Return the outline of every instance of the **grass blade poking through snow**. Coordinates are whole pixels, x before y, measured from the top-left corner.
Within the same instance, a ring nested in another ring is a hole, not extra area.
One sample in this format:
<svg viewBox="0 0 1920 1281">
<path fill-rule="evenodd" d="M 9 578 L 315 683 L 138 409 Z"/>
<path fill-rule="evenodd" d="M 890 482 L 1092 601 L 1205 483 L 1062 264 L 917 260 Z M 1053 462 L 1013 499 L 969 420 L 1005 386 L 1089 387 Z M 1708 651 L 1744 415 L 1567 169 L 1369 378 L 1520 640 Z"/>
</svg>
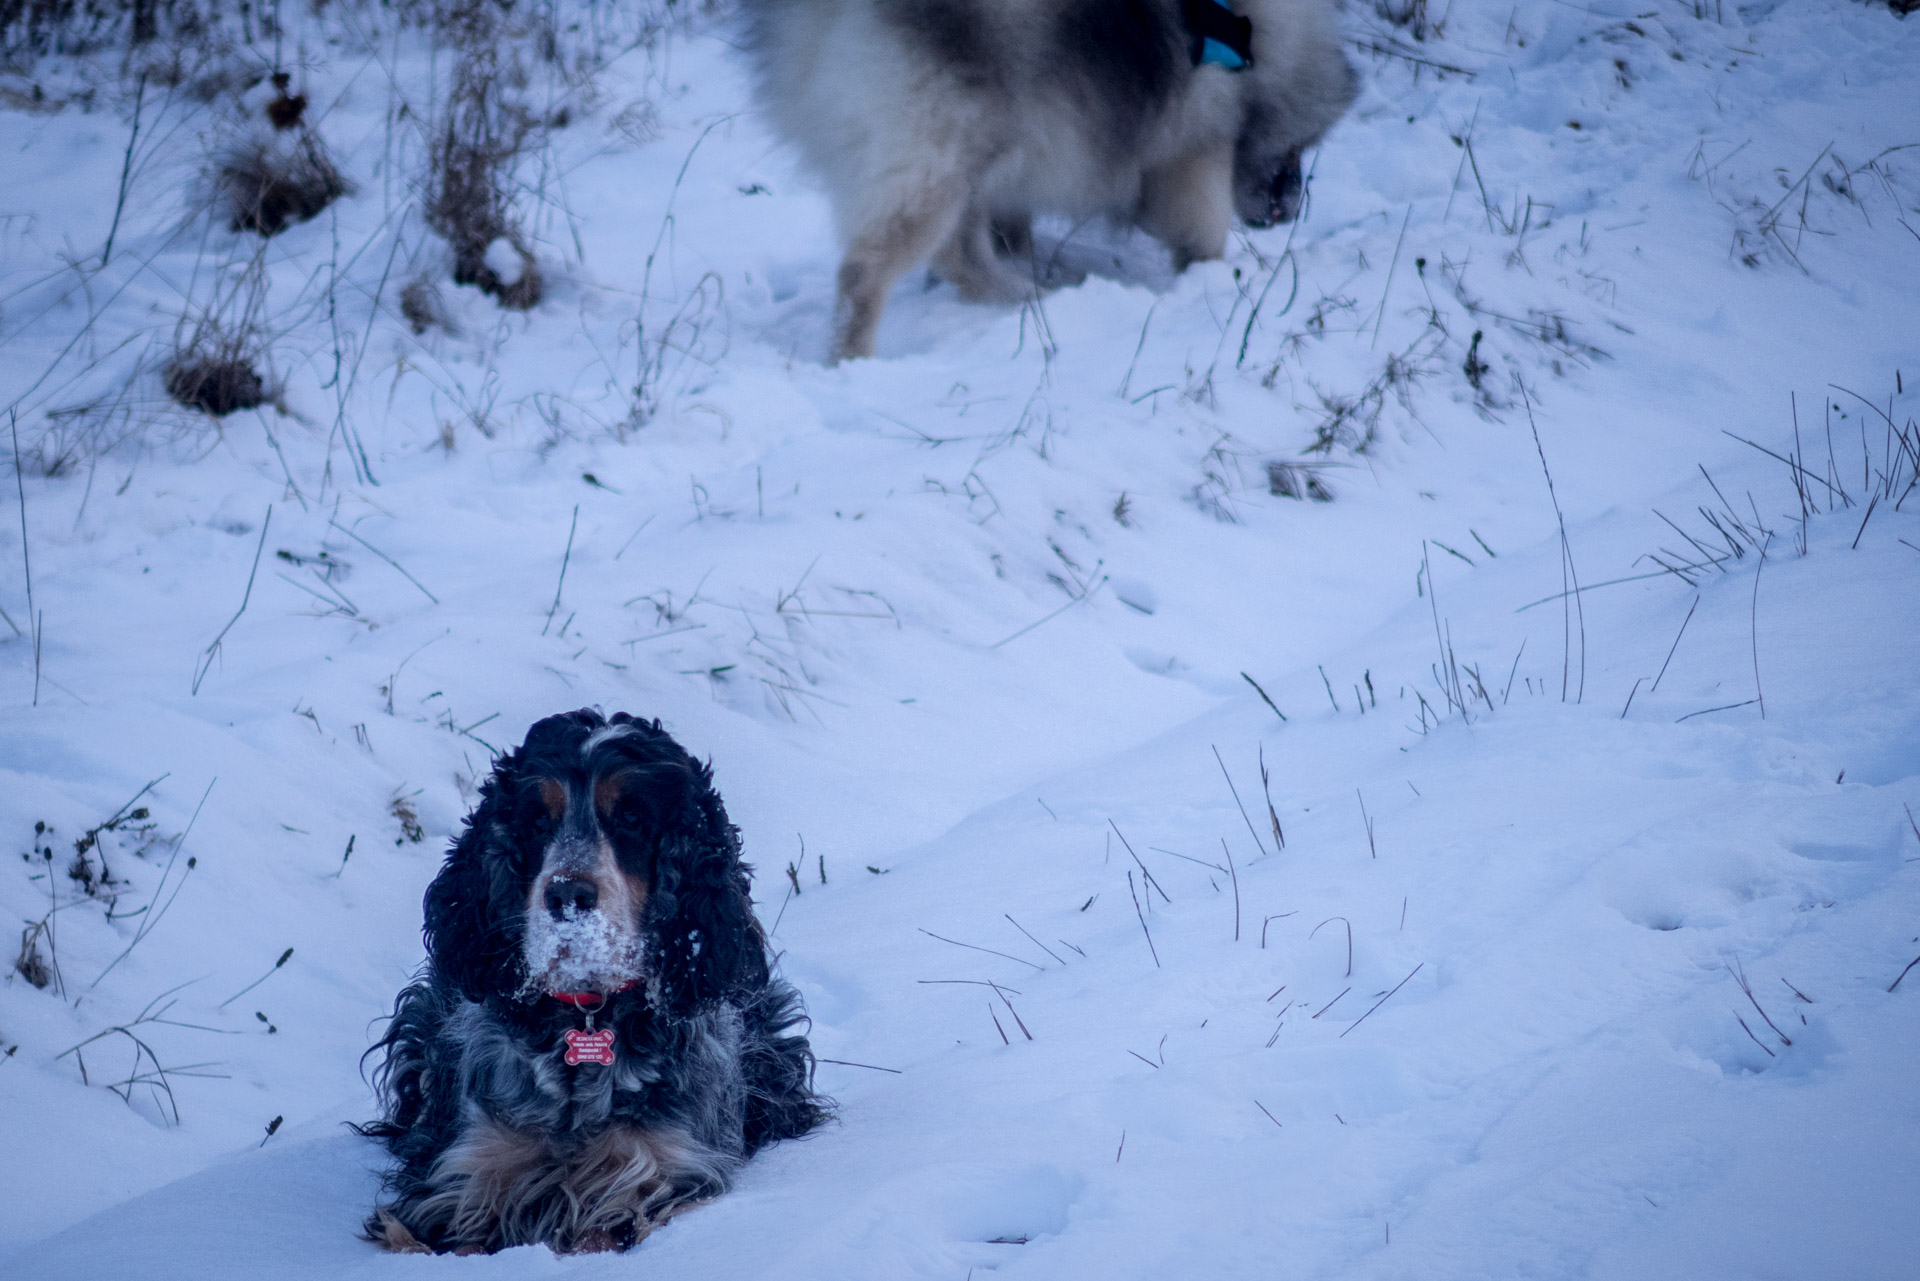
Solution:
<svg viewBox="0 0 1920 1281">
<path fill-rule="evenodd" d="M 1563 576 L 1563 593 L 1571 593 L 1573 610 L 1578 614 L 1581 652 L 1578 691 L 1574 699 L 1576 703 L 1583 700 L 1586 662 L 1586 639 L 1581 589 L 1572 557 L 1565 523 L 1532 410 L 1530 394 L 1523 382 L 1520 388 L 1558 524 Z M 1567 699 L 1572 638 L 1571 623 L 1565 596 L 1563 596 L 1563 679 L 1562 702 Z"/>
<path fill-rule="evenodd" d="M 270 524 L 273 508 L 269 503 L 263 522 L 260 537 L 241 604 L 233 616 L 206 649 L 196 667 L 191 689 L 191 694 L 196 695 L 211 667 L 219 656 L 223 640 L 247 609 Z"/>
</svg>

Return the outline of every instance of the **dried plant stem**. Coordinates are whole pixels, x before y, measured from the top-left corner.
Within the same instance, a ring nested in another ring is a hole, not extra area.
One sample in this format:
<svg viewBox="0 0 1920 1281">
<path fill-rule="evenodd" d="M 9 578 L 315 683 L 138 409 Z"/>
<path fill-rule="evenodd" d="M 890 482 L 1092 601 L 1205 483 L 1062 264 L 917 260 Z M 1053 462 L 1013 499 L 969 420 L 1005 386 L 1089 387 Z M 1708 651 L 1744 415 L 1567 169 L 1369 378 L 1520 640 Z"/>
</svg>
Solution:
<svg viewBox="0 0 1920 1281">
<path fill-rule="evenodd" d="M 1039 965 L 1028 960 L 989 948 L 962 942 L 941 936 L 923 928 L 916 927 L 920 932 L 940 941 L 972 950 L 983 952 L 1011 960 L 1037 970 L 1044 970 L 1044 966 Z"/>
<path fill-rule="evenodd" d="M 1756 698 L 1763 721 L 1766 717 L 1763 691 L 1761 685 L 1757 646 L 1757 602 L 1761 571 L 1765 565 L 1767 549 L 1772 539 L 1770 533 L 1761 547 L 1756 567 L 1750 610 L 1750 637 L 1753 667 L 1756 684 Z"/>
<path fill-rule="evenodd" d="M 1700 601 L 1700 597 L 1697 595 L 1676 636 L 1674 641 L 1650 690 L 1650 694 L 1657 692 L 1658 686 L 1669 664 Z"/>
<path fill-rule="evenodd" d="M 139 136 L 147 75 L 143 70 L 138 80 L 134 112 L 129 141 L 125 152 L 114 214 L 102 254 L 101 265 L 103 269 L 108 265 L 125 204 L 136 145 Z"/>
<path fill-rule="evenodd" d="M 266 973 L 219 1004 L 217 1010 L 223 1010 L 235 1000 L 258 987 L 285 965 L 294 953 L 294 948 L 288 946 Z"/>
<path fill-rule="evenodd" d="M 22 550 L 34 672 L 32 705 L 37 706 L 41 677 L 42 628 L 41 617 L 34 600 L 26 504 L 22 464 L 18 445 L 17 410 L 11 408 L 9 413 L 22 534 Z"/>
<path fill-rule="evenodd" d="M 1558 524 L 1563 578 L 1563 593 L 1571 595 L 1573 608 L 1578 614 L 1581 651 L 1578 690 L 1573 701 L 1583 701 L 1586 661 L 1586 640 L 1581 589 L 1572 557 L 1564 516 L 1557 499 L 1557 492 L 1553 482 L 1532 410 L 1530 394 L 1522 382 L 1520 388 Z M 1565 643 L 1563 650 L 1563 678 L 1562 701 L 1567 697 L 1571 662 L 1572 620 L 1563 594 L 1563 628 Z"/>
<path fill-rule="evenodd" d="M 881 1066 L 827 1058 L 817 1058 L 815 1062 L 855 1067 L 893 1074 L 903 1074 L 903 1070 L 889 1068 Z"/>
<path fill-rule="evenodd" d="M 96 978 L 90 986 L 94 988 L 150 934 L 176 899 L 187 877 L 184 872 L 163 905 L 159 899 L 166 887 L 181 850 L 192 830 L 203 807 L 217 780 L 216 775 L 208 785 L 181 835 L 173 843 L 173 847 L 162 875 L 146 908 L 141 910 L 142 919 L 132 940 Z M 187 871 L 193 870 L 194 860 L 190 859 Z"/>
<path fill-rule="evenodd" d="M 1022 926 L 1008 914 L 1002 914 L 1015 928 L 1032 941 L 1052 958 L 1064 966 L 1065 961 Z"/>
<path fill-rule="evenodd" d="M 1276 839 L 1277 850 L 1284 850 L 1286 846 L 1283 830 L 1271 797 L 1269 772 L 1264 763 L 1264 748 L 1262 744 L 1258 752 L 1258 765 L 1272 831 Z"/>
<path fill-rule="evenodd" d="M 1920 957 L 1917 957 L 1907 965 L 1896 978 L 1886 991 L 1890 993 L 1894 991 L 1904 979 L 1916 966 L 1920 966 Z"/>
<path fill-rule="evenodd" d="M 1412 978 L 1424 965 L 1424 961 L 1416 965 L 1413 971 L 1391 990 L 1384 995 L 1358 1019 L 1340 1034 L 1341 1039 L 1355 1028 L 1383 1004 Z"/>
<path fill-rule="evenodd" d="M 1130 891 L 1136 911 L 1136 915 L 1140 923 L 1154 961 L 1156 968 L 1160 968 L 1160 964 L 1150 931 L 1145 921 L 1134 884 L 1132 871 L 1128 870 L 1127 875 Z"/>
<path fill-rule="evenodd" d="M 196 669 L 190 693 L 197 696 L 197 692 L 220 652 L 220 647 L 225 637 L 247 609 L 270 524 L 273 508 L 269 503 L 262 525 L 261 533 L 241 604 L 236 612 L 206 649 Z"/>
<path fill-rule="evenodd" d="M 1210 745 L 1229 787 L 1248 830 L 1255 840 L 1257 848 L 1263 856 L 1268 853 L 1239 797 L 1230 775 L 1225 766 L 1216 746 Z"/>
<path fill-rule="evenodd" d="M 1252 686 L 1269 708 L 1274 712 L 1284 724 L 1287 719 L 1263 688 L 1247 672 L 1243 671 L 1239 674 Z"/>
<path fill-rule="evenodd" d="M 394 559 L 370 543 L 351 529 L 341 525 L 337 521 L 330 518 L 329 523 L 331 527 L 342 532 L 391 566 L 427 597 L 432 603 L 439 604 L 439 598 L 422 584 Z"/>
<path fill-rule="evenodd" d="M 1145 884 L 1148 889 L 1159 892 L 1164 902 L 1170 904 L 1170 898 L 1133 850 L 1130 844 L 1110 818 L 1109 823 L 1116 835 L 1119 835 L 1124 847 L 1140 869 Z M 1149 908 L 1151 904 L 1150 894 L 1147 900 Z M 1188 860 L 1197 862 L 1201 860 Z"/>
<path fill-rule="evenodd" d="M 545 636 L 550 628 L 552 620 L 561 602 L 561 596 L 568 567 L 575 534 L 577 528 L 578 504 L 574 504 L 568 539 L 557 583 L 555 596 L 547 616 L 541 635 Z"/>
<path fill-rule="evenodd" d="M 1310 941 L 1324 925 L 1336 920 L 1340 921 L 1346 926 L 1347 954 L 1345 977 L 1351 977 L 1352 969 L 1352 929 L 1350 921 L 1342 916 L 1332 916 L 1321 922 L 1308 934 Z"/>
<path fill-rule="evenodd" d="M 1226 841 L 1222 837 L 1221 842 L 1227 858 L 1234 899 L 1234 939 L 1236 943 L 1240 940 L 1241 928 L 1241 907 L 1236 868 Z"/>
</svg>

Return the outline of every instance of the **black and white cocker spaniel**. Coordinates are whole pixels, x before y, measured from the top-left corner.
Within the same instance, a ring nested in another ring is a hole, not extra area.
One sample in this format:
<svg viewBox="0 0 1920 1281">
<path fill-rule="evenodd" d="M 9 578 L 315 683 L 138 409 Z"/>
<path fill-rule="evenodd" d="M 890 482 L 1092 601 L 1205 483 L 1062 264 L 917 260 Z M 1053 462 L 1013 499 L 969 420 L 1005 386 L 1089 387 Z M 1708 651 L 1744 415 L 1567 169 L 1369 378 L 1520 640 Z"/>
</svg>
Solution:
<svg viewBox="0 0 1920 1281">
<path fill-rule="evenodd" d="M 750 907 L 748 869 L 707 767 L 692 758 L 655 722 L 582 710 L 538 721 L 522 746 L 497 761 L 476 809 L 425 897 L 426 968 L 399 997 L 388 1030 L 370 1053 L 384 1056 L 374 1077 L 385 1115 L 361 1131 L 384 1141 L 398 1162 L 365 1234 L 386 1249 L 479 1252 L 537 1242 L 562 1252 L 628 1248 L 677 1211 L 724 1192 L 738 1166 L 767 1143 L 803 1135 L 827 1118 L 829 1102 L 811 1090 L 812 1061 L 799 994 L 771 974 L 765 936 Z"/>
</svg>

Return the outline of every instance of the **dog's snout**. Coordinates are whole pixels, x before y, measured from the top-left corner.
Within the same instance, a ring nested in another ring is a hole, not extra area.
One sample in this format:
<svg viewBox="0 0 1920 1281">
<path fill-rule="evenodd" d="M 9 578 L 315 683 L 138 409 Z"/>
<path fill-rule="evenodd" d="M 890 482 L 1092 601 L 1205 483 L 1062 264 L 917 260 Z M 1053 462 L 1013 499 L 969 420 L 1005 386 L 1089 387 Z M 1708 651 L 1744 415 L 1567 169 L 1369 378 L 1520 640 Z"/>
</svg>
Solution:
<svg viewBox="0 0 1920 1281">
<path fill-rule="evenodd" d="M 1271 180 L 1269 191 L 1269 223 L 1285 224 L 1293 221 L 1299 211 L 1304 192 L 1304 179 L 1297 155 L 1288 158 Z"/>
<path fill-rule="evenodd" d="M 562 919 L 570 915 L 594 910 L 598 906 L 599 888 L 590 880 L 559 876 L 549 882 L 544 893 L 544 902 L 547 910 L 555 919 Z"/>
</svg>

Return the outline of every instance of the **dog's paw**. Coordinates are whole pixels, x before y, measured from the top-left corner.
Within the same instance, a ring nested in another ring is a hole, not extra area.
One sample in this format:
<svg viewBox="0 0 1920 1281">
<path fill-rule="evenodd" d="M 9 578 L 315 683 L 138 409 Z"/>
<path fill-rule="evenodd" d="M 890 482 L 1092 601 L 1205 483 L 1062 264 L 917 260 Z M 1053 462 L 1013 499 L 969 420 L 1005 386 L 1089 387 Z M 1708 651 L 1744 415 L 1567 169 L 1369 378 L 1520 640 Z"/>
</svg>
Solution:
<svg viewBox="0 0 1920 1281">
<path fill-rule="evenodd" d="M 365 1237 L 384 1250 L 397 1253 L 432 1253 L 431 1249 L 423 1243 L 402 1223 L 385 1208 L 378 1208 L 366 1226 Z"/>
</svg>

